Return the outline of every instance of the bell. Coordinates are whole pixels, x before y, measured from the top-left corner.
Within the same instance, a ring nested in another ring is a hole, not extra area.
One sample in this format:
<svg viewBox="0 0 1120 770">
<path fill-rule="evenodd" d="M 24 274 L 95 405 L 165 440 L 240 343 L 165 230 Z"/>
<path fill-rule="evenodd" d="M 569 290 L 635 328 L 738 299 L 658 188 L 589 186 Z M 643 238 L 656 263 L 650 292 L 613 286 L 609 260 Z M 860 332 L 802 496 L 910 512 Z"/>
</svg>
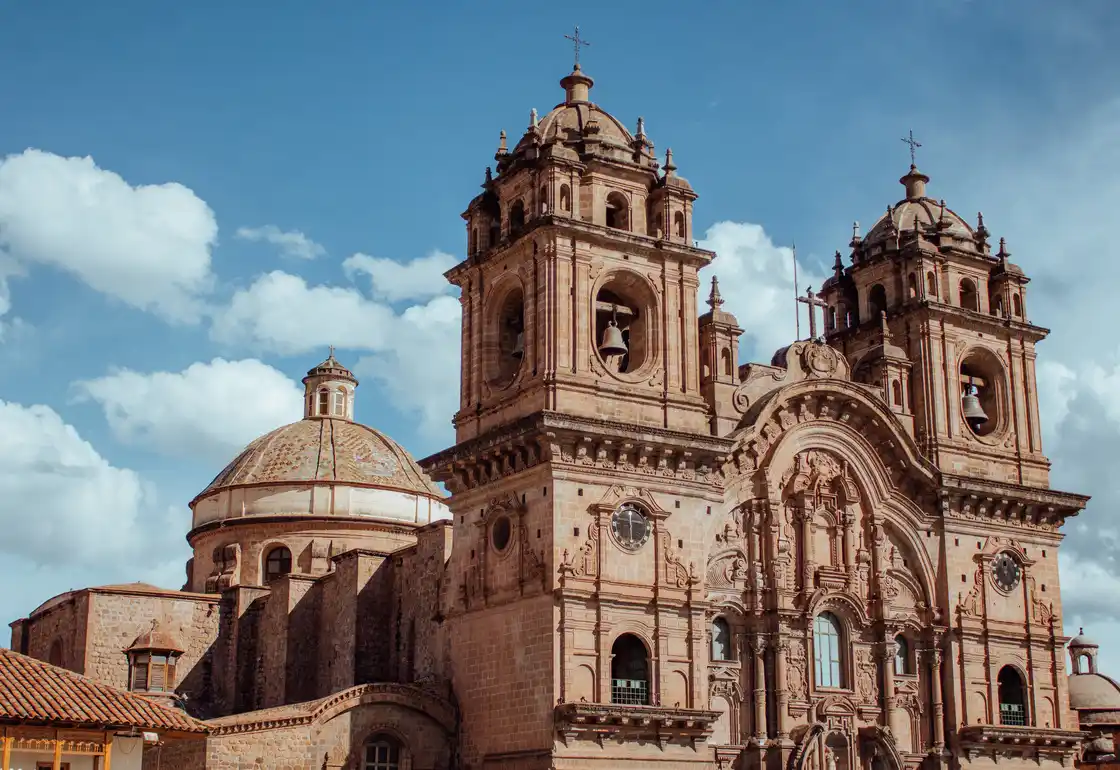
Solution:
<svg viewBox="0 0 1120 770">
<path fill-rule="evenodd" d="M 511 351 L 511 355 L 516 358 L 522 358 L 524 353 L 524 336 L 523 332 L 518 332 L 516 337 L 514 346 Z"/>
<path fill-rule="evenodd" d="M 962 407 L 964 415 L 966 421 L 973 430 L 977 429 L 989 419 L 982 407 L 979 399 L 971 387 L 962 397 Z"/>
<path fill-rule="evenodd" d="M 603 336 L 602 342 L 599 348 L 599 352 L 603 357 L 614 355 L 623 355 L 627 353 L 628 349 L 622 335 L 621 331 L 614 320 L 610 320 L 605 330 Z"/>
</svg>

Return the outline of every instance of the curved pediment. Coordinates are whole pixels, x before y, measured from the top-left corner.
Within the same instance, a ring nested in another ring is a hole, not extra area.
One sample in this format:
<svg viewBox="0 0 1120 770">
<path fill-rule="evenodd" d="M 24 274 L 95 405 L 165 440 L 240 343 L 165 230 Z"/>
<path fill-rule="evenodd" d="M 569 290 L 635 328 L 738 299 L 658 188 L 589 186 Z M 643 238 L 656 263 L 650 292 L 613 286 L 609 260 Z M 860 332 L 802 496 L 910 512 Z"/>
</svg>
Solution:
<svg viewBox="0 0 1120 770">
<path fill-rule="evenodd" d="M 841 379 L 803 379 L 770 392 L 745 414 L 740 426 L 730 437 L 736 442 L 723 471 L 730 482 L 737 476 L 750 475 L 767 464 L 788 433 L 816 433 L 821 448 L 829 448 L 856 463 L 862 457 L 877 457 L 880 463 L 865 463 L 864 475 L 873 480 L 881 496 L 886 498 L 892 488 L 908 492 L 908 497 L 916 497 L 922 492 L 933 492 L 937 485 L 938 470 L 922 456 L 915 442 L 885 405 L 863 386 Z M 809 435 L 797 442 L 804 448 L 817 442 Z"/>
</svg>

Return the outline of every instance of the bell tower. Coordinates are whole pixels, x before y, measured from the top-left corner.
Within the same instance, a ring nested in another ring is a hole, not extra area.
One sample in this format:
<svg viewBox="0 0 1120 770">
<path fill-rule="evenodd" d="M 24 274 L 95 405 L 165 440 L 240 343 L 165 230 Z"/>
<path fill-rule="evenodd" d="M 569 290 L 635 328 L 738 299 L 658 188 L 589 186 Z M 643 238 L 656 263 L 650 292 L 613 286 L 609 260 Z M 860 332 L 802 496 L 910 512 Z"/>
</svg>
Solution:
<svg viewBox="0 0 1120 770">
<path fill-rule="evenodd" d="M 534 109 L 517 144 L 501 133 L 494 166 L 466 210 L 467 256 L 446 277 L 462 290 L 462 373 L 455 446 L 420 462 L 433 478 L 447 483 L 455 528 L 443 612 L 453 644 L 450 651 L 454 685 L 472 742 L 463 764 L 475 768 L 516 760 L 518 768 L 546 769 L 564 754 L 582 767 L 615 768 L 631 744 L 611 748 L 587 728 L 592 707 L 617 711 L 629 740 L 661 741 L 665 752 L 685 764 L 697 762 L 708 722 L 705 601 L 698 572 L 724 492 L 720 468 L 732 443 L 715 435 L 700 379 L 700 335 L 717 352 L 734 351 L 740 331 L 731 315 L 720 312 L 705 327 L 698 315 L 699 271 L 715 254 L 692 245 L 692 207 L 697 195 L 677 170 L 670 150 L 660 166 L 641 117 L 634 133 L 591 100 L 593 81 L 577 64 L 561 81 L 563 101 L 541 118 Z M 626 711 L 666 705 L 657 722 Z M 722 376 L 712 386 L 732 387 L 733 375 Z"/>
<path fill-rule="evenodd" d="M 1010 258 L 1004 239 L 993 256 L 982 214 L 974 227 L 925 190 L 930 179 L 913 164 L 900 180 L 906 196 L 888 209 L 864 237 L 854 226 L 848 267 L 837 251 L 834 275 L 824 284 L 827 341 L 848 355 L 854 378 L 881 387 L 885 401 L 913 434 L 924 454 L 947 473 L 1035 487 L 1047 487 L 1049 463 L 1042 453 L 1035 370 L 1035 346 L 1049 331 L 1029 322 L 1026 311 L 1026 275 Z"/>
</svg>

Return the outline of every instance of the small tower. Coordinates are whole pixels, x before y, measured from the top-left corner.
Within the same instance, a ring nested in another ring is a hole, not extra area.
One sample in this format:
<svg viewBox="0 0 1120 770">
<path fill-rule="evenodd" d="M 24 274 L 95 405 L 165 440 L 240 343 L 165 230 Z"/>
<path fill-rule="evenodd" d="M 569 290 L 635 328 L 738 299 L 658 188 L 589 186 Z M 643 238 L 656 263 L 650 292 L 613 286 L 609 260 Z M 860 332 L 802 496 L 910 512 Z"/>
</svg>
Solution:
<svg viewBox="0 0 1120 770">
<path fill-rule="evenodd" d="M 738 369 L 739 339 L 744 330 L 738 326 L 736 316 L 722 309 L 723 301 L 719 291 L 718 278 L 713 276 L 708 304 L 712 310 L 699 317 L 700 351 L 700 378 L 701 392 L 712 411 L 712 434 L 719 436 L 725 436 L 736 427 L 741 416 L 734 408 L 732 396 L 739 383 Z"/>
<path fill-rule="evenodd" d="M 1025 311 L 1025 273 L 1009 261 L 1005 242 L 992 256 L 982 216 L 974 227 L 939 200 L 928 196 L 929 177 L 912 164 L 900 181 L 906 193 L 863 237 L 856 231 L 851 241 L 851 264 L 845 267 L 840 260 L 821 292 L 827 303 L 826 340 L 847 355 L 856 381 L 885 386 L 885 399 L 896 414 L 905 415 L 920 449 L 935 464 L 953 474 L 1036 487 L 1047 486 L 1049 463 L 1042 453 L 1035 371 L 1035 345 L 1049 333 L 1027 321 Z M 898 377 L 885 380 L 881 365 L 889 361 Z M 879 344 L 884 336 L 894 343 Z"/>
<path fill-rule="evenodd" d="M 1071 671 L 1072 675 L 1091 674 L 1098 674 L 1097 658 L 1099 646 L 1096 642 L 1085 636 L 1084 629 L 1080 627 L 1078 636 L 1070 641 L 1068 647 L 1071 663 Z"/>
<path fill-rule="evenodd" d="M 334 347 L 331 346 L 328 358 L 310 370 L 302 381 L 305 386 L 305 418 L 315 418 L 326 417 L 353 421 L 354 394 L 358 381 L 351 371 L 337 361 L 334 355 Z"/>
</svg>

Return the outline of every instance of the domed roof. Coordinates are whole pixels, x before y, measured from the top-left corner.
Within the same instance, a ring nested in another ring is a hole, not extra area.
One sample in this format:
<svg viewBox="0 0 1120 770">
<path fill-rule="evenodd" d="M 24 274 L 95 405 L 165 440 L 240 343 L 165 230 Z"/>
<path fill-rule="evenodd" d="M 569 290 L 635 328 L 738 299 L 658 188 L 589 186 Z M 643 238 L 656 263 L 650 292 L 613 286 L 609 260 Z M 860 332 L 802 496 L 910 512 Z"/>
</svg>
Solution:
<svg viewBox="0 0 1120 770">
<path fill-rule="evenodd" d="M 408 452 L 387 436 L 371 428 L 349 420 L 313 416 L 277 429 L 253 441 L 192 501 L 192 507 L 198 500 L 226 488 L 251 485 L 279 484 L 338 483 L 387 489 L 442 499 L 442 493 L 423 472 Z"/>
<path fill-rule="evenodd" d="M 865 246 L 881 241 L 895 238 L 898 234 L 913 230 L 916 222 L 920 231 L 936 230 L 959 238 L 973 240 L 975 234 L 972 227 L 961 217 L 946 206 L 944 202 L 925 196 L 925 184 L 929 179 L 912 165 L 909 173 L 899 180 L 906 188 L 906 196 L 877 220 L 862 241 Z"/>
<path fill-rule="evenodd" d="M 561 103 L 541 119 L 538 125 L 542 143 L 573 141 L 581 140 L 587 126 L 594 121 L 598 128 L 598 140 L 628 148 L 633 141 L 633 137 L 619 120 L 592 102 Z"/>
<path fill-rule="evenodd" d="M 184 648 L 174 635 L 162 629 L 157 622 L 153 621 L 150 629 L 139 635 L 127 649 L 129 651 L 155 650 L 173 652 L 183 652 Z"/>
<path fill-rule="evenodd" d="M 328 358 L 308 371 L 304 381 L 306 383 L 307 379 L 321 377 L 336 379 L 347 379 L 351 381 L 356 385 L 358 381 L 351 371 L 335 359 L 333 346 L 332 345 Z"/>
<path fill-rule="evenodd" d="M 1070 641 L 1068 645 L 1070 649 L 1083 648 L 1097 648 L 1100 646 L 1095 641 L 1085 635 L 1083 628 L 1079 628 L 1079 634 Z"/>
<path fill-rule="evenodd" d="M 1068 689 L 1070 708 L 1079 711 L 1115 711 L 1120 712 L 1120 684 L 1111 678 L 1099 673 L 1081 673 L 1068 676 Z"/>
</svg>

